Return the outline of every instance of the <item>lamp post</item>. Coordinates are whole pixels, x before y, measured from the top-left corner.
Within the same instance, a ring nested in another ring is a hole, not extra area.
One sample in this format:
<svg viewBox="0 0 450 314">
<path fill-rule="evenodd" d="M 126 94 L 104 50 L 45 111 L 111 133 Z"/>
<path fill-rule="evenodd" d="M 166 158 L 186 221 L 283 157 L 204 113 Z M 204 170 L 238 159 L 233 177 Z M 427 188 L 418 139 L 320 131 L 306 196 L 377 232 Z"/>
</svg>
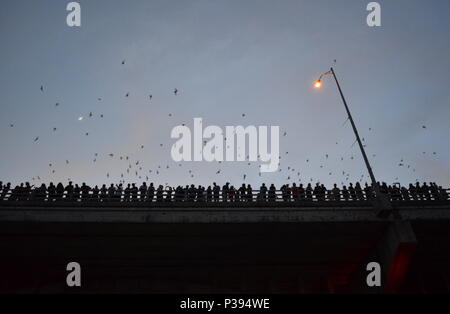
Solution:
<svg viewBox="0 0 450 314">
<path fill-rule="evenodd" d="M 374 175 L 373 171 L 362 143 L 354 121 L 344 96 L 338 80 L 335 73 L 333 68 L 329 69 L 331 70 L 321 75 L 318 80 L 314 84 L 315 88 L 322 88 L 322 78 L 327 75 L 331 75 L 333 76 L 339 91 L 340 95 L 345 107 L 348 117 L 350 121 L 364 160 L 365 164 L 370 176 L 375 195 L 375 198 L 379 203 L 374 205 L 377 207 L 378 214 L 380 215 L 386 211 L 391 209 L 390 203 L 385 196 L 381 194 L 379 185 L 378 185 Z"/>
</svg>

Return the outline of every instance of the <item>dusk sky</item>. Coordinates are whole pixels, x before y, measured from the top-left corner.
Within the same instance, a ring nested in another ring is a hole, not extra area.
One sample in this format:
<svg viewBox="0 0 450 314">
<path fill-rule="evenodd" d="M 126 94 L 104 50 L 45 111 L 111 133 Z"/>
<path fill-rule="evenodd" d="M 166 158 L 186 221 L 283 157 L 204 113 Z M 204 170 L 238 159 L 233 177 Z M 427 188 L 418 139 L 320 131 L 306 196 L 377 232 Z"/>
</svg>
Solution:
<svg viewBox="0 0 450 314">
<path fill-rule="evenodd" d="M 272 184 L 321 182 L 329 186 L 333 183 L 368 182 L 367 172 L 355 138 L 332 76 L 324 78 L 323 89 L 314 89 L 313 82 L 333 65 L 364 143 L 377 180 L 389 183 L 434 182 L 450 188 L 450 2 L 446 0 L 403 0 L 379 1 L 382 11 L 380 27 L 369 27 L 366 22 L 368 0 L 325 1 L 321 0 L 227 0 L 129 1 L 109 0 L 81 1 L 81 27 L 67 27 L 67 1 L 43 0 L 38 1 L 8 0 L 0 3 L 0 181 L 15 183 L 28 181 L 33 184 L 72 181 L 91 185 L 124 182 L 140 184 L 144 181 L 172 185 L 226 183 L 240 186 L 244 181 L 256 188 L 263 182 Z M 183 123 L 192 128 L 195 117 L 203 118 L 203 126 L 280 126 L 280 171 L 258 175 L 260 163 L 234 162 L 173 162 L 171 156 L 171 129 Z"/>
</svg>

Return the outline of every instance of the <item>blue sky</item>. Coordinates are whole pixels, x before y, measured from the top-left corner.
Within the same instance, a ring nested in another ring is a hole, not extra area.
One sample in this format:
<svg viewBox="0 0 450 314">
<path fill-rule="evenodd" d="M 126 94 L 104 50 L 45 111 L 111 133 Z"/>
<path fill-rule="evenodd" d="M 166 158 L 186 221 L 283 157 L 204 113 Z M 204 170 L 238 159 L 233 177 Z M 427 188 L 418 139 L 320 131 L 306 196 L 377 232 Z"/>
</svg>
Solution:
<svg viewBox="0 0 450 314">
<path fill-rule="evenodd" d="M 30 181 L 35 184 L 70 180 L 92 184 L 119 182 L 122 173 L 126 182 L 142 182 L 146 178 L 158 184 L 204 184 L 229 182 L 239 186 L 246 174 L 246 182 L 258 187 L 262 183 L 322 182 L 328 184 L 369 179 L 349 123 L 344 125 L 346 114 L 333 81 L 326 77 L 322 90 L 315 90 L 311 84 L 337 60 L 334 66 L 369 155 L 377 179 L 390 183 L 397 182 L 433 181 L 450 188 L 450 95 L 449 91 L 450 75 L 450 2 L 446 0 L 424 1 L 413 0 L 379 1 L 382 8 L 382 27 L 370 28 L 366 23 L 368 1 L 354 0 L 339 1 L 249 0 L 122 1 L 114 0 L 80 1 L 82 25 L 79 29 L 66 26 L 66 1 L 18 1 L 2 1 L 0 8 L 0 142 L 0 180 L 14 182 Z M 259 175 L 258 163 L 176 163 L 172 161 L 170 154 L 172 128 L 183 123 L 192 126 L 194 117 L 202 117 L 205 125 L 278 125 L 287 135 L 280 138 L 281 172 Z M 175 87 L 181 92 L 177 97 L 172 94 Z"/>
</svg>

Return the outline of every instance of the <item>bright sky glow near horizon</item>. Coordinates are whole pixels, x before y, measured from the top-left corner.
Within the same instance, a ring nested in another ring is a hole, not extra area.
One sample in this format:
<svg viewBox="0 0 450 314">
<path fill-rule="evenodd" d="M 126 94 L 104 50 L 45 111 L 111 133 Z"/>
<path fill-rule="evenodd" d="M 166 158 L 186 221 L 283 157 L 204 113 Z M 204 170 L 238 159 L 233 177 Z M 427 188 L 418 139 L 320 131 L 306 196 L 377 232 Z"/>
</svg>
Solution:
<svg viewBox="0 0 450 314">
<path fill-rule="evenodd" d="M 239 187 L 244 181 L 256 188 L 263 182 L 272 184 L 321 182 L 328 186 L 358 181 L 369 182 L 367 172 L 352 131 L 337 89 L 331 77 L 324 77 L 321 89 L 315 89 L 313 84 L 321 74 L 334 67 L 367 150 L 377 179 L 389 183 L 434 182 L 450 188 L 450 2 L 446 0 L 411 0 L 379 1 L 382 9 L 382 27 L 368 27 L 366 23 L 368 1 L 356 0 L 334 1 L 314 0 L 213 0 L 127 1 L 111 0 L 81 1 L 81 27 L 67 27 L 67 1 L 7 0 L 0 3 L 0 180 L 14 184 L 27 181 L 36 184 L 71 180 L 89 185 L 118 183 L 123 173 L 125 182 L 139 184 L 143 181 L 172 185 L 230 183 Z M 202 117 L 204 125 L 280 126 L 281 171 L 259 175 L 259 163 L 235 162 L 172 162 L 170 149 L 175 140 L 170 138 L 171 129 L 183 123 L 192 128 L 195 117 Z M 180 91 L 176 97 L 173 93 L 174 87 Z"/>
</svg>

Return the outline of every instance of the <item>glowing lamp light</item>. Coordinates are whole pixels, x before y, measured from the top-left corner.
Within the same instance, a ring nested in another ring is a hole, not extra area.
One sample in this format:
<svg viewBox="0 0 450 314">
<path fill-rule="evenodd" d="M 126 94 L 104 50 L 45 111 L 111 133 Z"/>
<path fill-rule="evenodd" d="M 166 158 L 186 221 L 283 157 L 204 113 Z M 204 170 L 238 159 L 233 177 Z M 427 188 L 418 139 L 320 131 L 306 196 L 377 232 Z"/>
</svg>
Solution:
<svg viewBox="0 0 450 314">
<path fill-rule="evenodd" d="M 317 80 L 314 84 L 315 89 L 316 88 L 320 88 L 322 85 L 322 84 L 321 80 Z"/>
</svg>

